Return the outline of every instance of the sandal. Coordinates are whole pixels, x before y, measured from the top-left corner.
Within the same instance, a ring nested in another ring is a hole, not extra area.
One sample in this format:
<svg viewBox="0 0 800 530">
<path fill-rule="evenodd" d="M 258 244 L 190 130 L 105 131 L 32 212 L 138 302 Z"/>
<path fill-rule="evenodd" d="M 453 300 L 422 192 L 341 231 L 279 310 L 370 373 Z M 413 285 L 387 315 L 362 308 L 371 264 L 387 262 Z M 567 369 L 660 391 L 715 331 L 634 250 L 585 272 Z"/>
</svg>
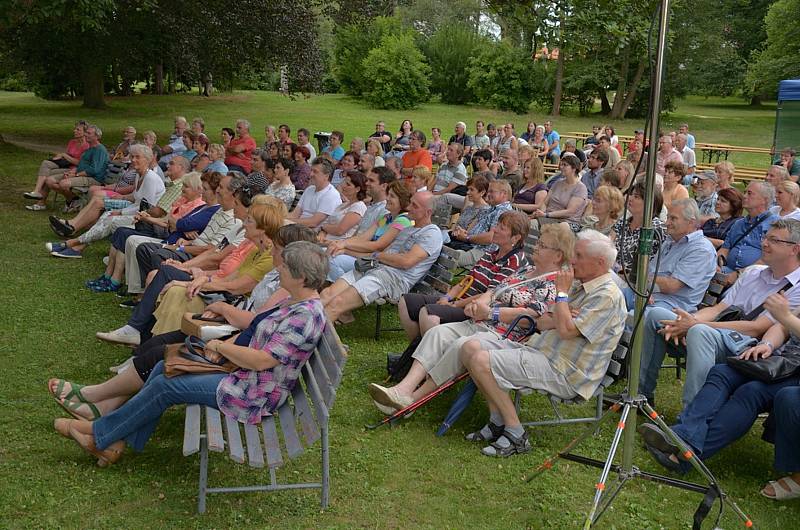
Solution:
<svg viewBox="0 0 800 530">
<path fill-rule="evenodd" d="M 505 458 L 514 455 L 527 453 L 532 449 L 528 437 L 527 430 L 521 436 L 517 437 L 505 430 L 497 440 L 481 450 L 482 454 L 488 456 L 501 457 Z M 507 445 L 502 445 L 498 442 L 504 438 L 510 443 Z"/>
<path fill-rule="evenodd" d="M 98 458 L 97 463 L 98 467 L 106 467 L 114 463 L 123 455 L 124 445 L 120 448 L 115 448 L 109 447 L 103 450 L 97 449 L 93 435 L 83 433 L 78 430 L 74 422 L 69 425 L 68 434 L 83 450 Z"/>
<path fill-rule="evenodd" d="M 491 430 L 491 435 L 488 439 L 482 432 L 483 429 L 465 435 L 465 440 L 472 442 L 487 442 L 492 443 L 502 436 L 505 429 L 505 425 L 497 425 L 490 421 L 486 426 Z"/>
<path fill-rule="evenodd" d="M 93 421 L 101 417 L 101 413 L 94 403 L 89 401 L 84 398 L 80 390 L 86 385 L 81 385 L 67 381 L 63 379 L 56 379 L 57 383 L 55 391 L 53 391 L 50 383 L 55 380 L 51 379 L 48 383 L 48 391 L 59 405 L 68 413 L 75 418 L 79 420 Z M 88 406 L 93 417 L 88 418 L 79 414 L 78 409 L 83 405 Z M 65 396 L 61 397 L 65 384 L 69 384 L 71 389 Z"/>
<path fill-rule="evenodd" d="M 773 481 L 769 481 L 767 485 L 772 486 L 775 495 L 770 495 L 766 493 L 765 488 L 760 491 L 762 495 L 770 499 L 780 501 L 800 498 L 800 484 L 790 476 L 787 476 L 779 480 Z M 788 488 L 783 485 L 782 482 L 787 484 Z"/>
</svg>

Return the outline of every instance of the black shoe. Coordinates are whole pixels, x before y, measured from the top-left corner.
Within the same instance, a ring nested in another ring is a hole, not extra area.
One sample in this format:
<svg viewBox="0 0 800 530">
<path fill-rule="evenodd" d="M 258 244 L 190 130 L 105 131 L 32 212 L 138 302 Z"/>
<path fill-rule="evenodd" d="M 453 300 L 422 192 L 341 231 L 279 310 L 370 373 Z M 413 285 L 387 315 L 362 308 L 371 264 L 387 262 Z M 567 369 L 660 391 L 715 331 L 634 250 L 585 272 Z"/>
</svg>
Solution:
<svg viewBox="0 0 800 530">
<path fill-rule="evenodd" d="M 68 222 L 64 221 L 63 222 L 59 219 L 52 215 L 48 218 L 52 230 L 58 235 L 66 239 L 70 237 L 74 233 L 74 229 Z"/>
<path fill-rule="evenodd" d="M 679 455 L 680 451 L 680 448 L 673 444 L 667 436 L 657 425 L 650 423 L 642 423 L 637 429 L 645 444 L 656 448 L 660 451 L 669 454 Z"/>
<path fill-rule="evenodd" d="M 646 449 L 660 465 L 670 471 L 683 475 L 687 473 L 691 467 L 689 463 L 685 461 L 676 462 L 670 459 L 671 454 L 664 452 L 653 446 L 646 444 Z"/>
<path fill-rule="evenodd" d="M 139 305 L 140 301 L 133 299 L 128 299 L 130 300 L 126 300 L 119 303 L 119 307 L 123 308 L 132 309 Z"/>
</svg>

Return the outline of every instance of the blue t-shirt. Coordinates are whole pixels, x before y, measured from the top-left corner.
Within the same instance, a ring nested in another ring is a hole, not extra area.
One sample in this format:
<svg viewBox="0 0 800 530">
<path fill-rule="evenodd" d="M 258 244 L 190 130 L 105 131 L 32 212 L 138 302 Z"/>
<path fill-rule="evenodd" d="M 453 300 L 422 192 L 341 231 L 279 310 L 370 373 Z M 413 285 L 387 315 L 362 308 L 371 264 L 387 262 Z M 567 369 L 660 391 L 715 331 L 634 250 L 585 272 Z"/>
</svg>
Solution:
<svg viewBox="0 0 800 530">
<path fill-rule="evenodd" d="M 560 140 L 560 135 L 553 129 L 551 132 L 545 135 L 548 145 L 552 146 L 556 142 L 560 143 L 549 152 L 555 155 L 560 155 L 561 151 Z"/>
<path fill-rule="evenodd" d="M 341 145 L 332 150 L 330 145 L 326 146 L 323 152 L 328 153 L 337 161 L 340 161 L 343 156 L 344 156 L 345 152 L 344 148 Z"/>
<path fill-rule="evenodd" d="M 771 225 L 779 217 L 767 211 L 756 217 L 748 216 L 740 219 L 731 227 L 721 248 L 730 249 L 726 261 L 727 272 L 744 268 L 756 262 L 761 257 L 761 242 Z M 755 223 L 760 223 L 749 232 L 746 237 L 740 238 Z M 735 242 L 736 246 L 731 248 Z"/>
</svg>

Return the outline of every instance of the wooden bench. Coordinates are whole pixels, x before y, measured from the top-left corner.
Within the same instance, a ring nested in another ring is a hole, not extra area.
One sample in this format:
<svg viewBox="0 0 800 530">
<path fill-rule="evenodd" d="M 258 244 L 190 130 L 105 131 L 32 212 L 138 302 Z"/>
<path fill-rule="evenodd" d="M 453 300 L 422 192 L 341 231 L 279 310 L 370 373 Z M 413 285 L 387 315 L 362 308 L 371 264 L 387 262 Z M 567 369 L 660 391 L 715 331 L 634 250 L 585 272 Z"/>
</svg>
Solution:
<svg viewBox="0 0 800 530">
<path fill-rule="evenodd" d="M 443 245 L 440 255 L 425 275 L 411 290 L 411 292 L 434 295 L 437 294 L 443 295 L 449 290 L 458 266 L 455 251 Z M 382 312 L 383 306 L 390 305 L 396 305 L 400 300 L 391 300 L 384 298 L 380 298 L 375 301 L 376 310 L 375 341 L 379 340 L 381 332 L 402 331 L 402 328 L 396 327 L 387 327 L 383 325 Z"/>
<path fill-rule="evenodd" d="M 248 492 L 314 488 L 321 488 L 321 507 L 327 507 L 329 499 L 329 451 L 328 428 L 330 414 L 342 376 L 347 353 L 332 324 L 329 320 L 317 347 L 302 369 L 302 375 L 286 402 L 272 415 L 263 420 L 260 425 L 244 425 L 232 418 L 222 415 L 216 408 L 190 404 L 186 409 L 183 448 L 184 457 L 200 452 L 198 512 L 203 514 L 206 509 L 206 495 L 212 493 Z M 229 487 L 208 487 L 208 451 L 222 452 L 227 444 L 231 460 L 240 464 L 247 462 L 251 467 L 262 468 L 266 465 L 269 471 L 269 484 Z M 321 439 L 321 482 L 307 483 L 278 483 L 275 470 L 285 464 L 281 446 L 281 438 L 278 433 L 278 423 L 287 455 L 291 460 L 303 454 L 304 446 L 309 447 Z M 244 442 L 241 436 L 242 427 L 244 431 Z"/>
</svg>

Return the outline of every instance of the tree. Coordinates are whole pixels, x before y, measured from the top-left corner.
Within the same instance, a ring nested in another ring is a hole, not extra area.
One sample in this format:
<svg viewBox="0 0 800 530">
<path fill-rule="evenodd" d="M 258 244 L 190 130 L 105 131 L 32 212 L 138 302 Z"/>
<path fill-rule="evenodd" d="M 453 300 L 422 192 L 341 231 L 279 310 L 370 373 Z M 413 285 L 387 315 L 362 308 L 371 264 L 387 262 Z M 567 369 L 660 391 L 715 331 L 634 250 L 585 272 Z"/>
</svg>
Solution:
<svg viewBox="0 0 800 530">
<path fill-rule="evenodd" d="M 430 69 L 424 61 L 424 56 L 416 47 L 413 36 L 409 31 L 398 34 L 387 34 L 382 37 L 379 46 L 370 50 L 362 64 L 367 87 L 364 93 L 365 99 L 375 107 L 387 109 L 411 109 L 429 98 Z"/>
<path fill-rule="evenodd" d="M 480 54 L 470 60 L 470 69 L 468 86 L 475 94 L 479 102 L 504 110 L 510 110 L 520 114 L 526 113 L 532 100 L 532 93 L 530 89 L 534 84 L 532 61 L 526 49 L 514 47 L 509 42 L 502 42 L 495 45 L 485 47 Z"/>
<path fill-rule="evenodd" d="M 356 96 L 360 96 L 368 90 L 369 86 L 365 79 L 362 63 L 372 49 L 378 46 L 384 36 L 400 34 L 403 30 L 399 20 L 395 18 L 378 17 L 366 23 L 355 23 L 337 28 L 334 38 L 334 45 L 332 70 L 337 81 L 344 92 Z"/>
<path fill-rule="evenodd" d="M 469 75 L 469 60 L 478 54 L 482 48 L 488 45 L 488 39 L 480 36 L 474 28 L 460 23 L 450 23 L 441 26 L 423 45 L 423 49 L 431 69 L 431 88 L 432 92 L 440 95 L 442 102 L 453 104 L 463 104 L 473 100 L 474 96 L 468 85 Z"/>
<path fill-rule="evenodd" d="M 765 20 L 766 31 L 767 37 L 765 47 L 753 54 L 753 61 L 749 66 L 745 80 L 745 90 L 748 95 L 759 96 L 774 96 L 777 92 L 778 82 L 783 79 L 800 77 L 800 64 L 797 60 L 800 53 L 800 28 L 795 22 L 800 11 L 800 0 L 778 0 L 769 8 Z"/>
<path fill-rule="evenodd" d="M 456 24 L 469 29 L 473 34 L 477 34 L 480 26 L 481 12 L 482 7 L 480 0 L 415 0 L 407 5 L 398 7 L 395 14 L 405 26 L 413 29 L 424 39 L 430 38 L 444 27 Z"/>
</svg>

